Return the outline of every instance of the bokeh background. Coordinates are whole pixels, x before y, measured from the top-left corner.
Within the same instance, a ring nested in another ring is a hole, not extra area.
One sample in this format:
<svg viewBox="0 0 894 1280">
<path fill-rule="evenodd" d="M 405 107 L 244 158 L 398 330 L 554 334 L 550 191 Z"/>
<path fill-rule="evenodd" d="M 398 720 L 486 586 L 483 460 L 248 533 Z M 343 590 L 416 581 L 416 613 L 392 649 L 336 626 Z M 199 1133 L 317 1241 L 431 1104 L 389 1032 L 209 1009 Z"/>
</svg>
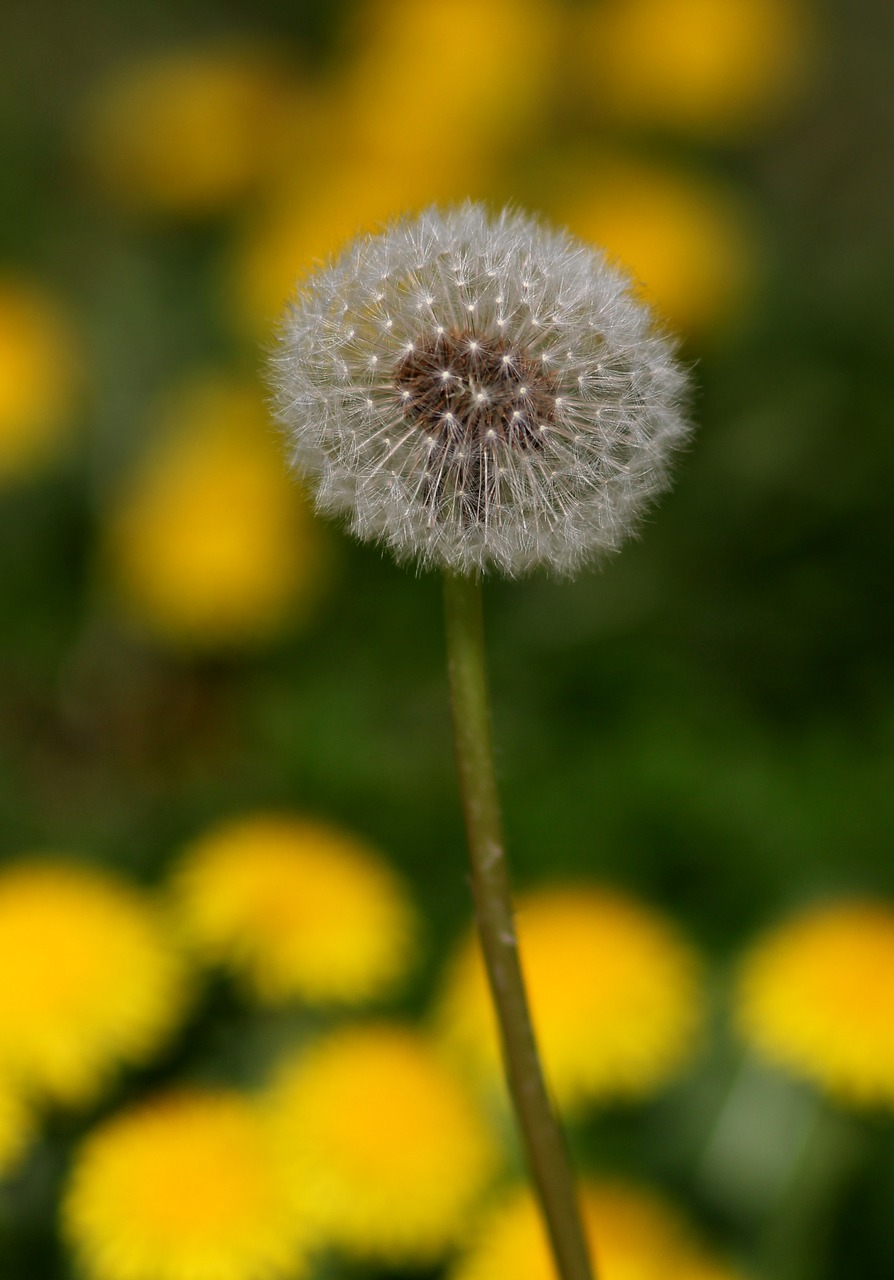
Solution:
<svg viewBox="0 0 894 1280">
<path fill-rule="evenodd" d="M 173 1087 L 259 1097 L 284 1053 L 301 1060 L 352 1027 L 409 1028 L 469 1092 L 499 1153 L 492 1174 L 475 1176 L 420 1249 L 327 1228 L 300 1262 L 270 1264 L 275 1277 L 453 1277 L 521 1169 L 499 1092 L 443 1046 L 445 967 L 470 918 L 449 728 L 437 577 L 406 572 L 317 519 L 284 469 L 265 405 L 263 359 L 293 282 L 352 235 L 404 211 L 469 197 L 540 211 L 623 261 L 680 341 L 695 378 L 698 431 L 672 492 L 618 559 L 573 581 L 488 582 L 486 601 L 499 765 L 515 879 L 532 904 L 559 886 L 622 894 L 660 934 L 647 976 L 670 1029 L 633 1085 L 623 1056 L 569 1105 L 570 1141 L 582 1169 L 653 1195 L 688 1222 L 712 1261 L 607 1262 L 605 1279 L 746 1275 L 781 1280 L 883 1279 L 894 1273 L 894 914 L 894 660 L 891 366 L 894 332 L 892 9 L 882 0 L 260 0 L 5 3 L 0 17 L 0 805 L 0 1084 L 15 1111 L 0 1198 L 0 1271 L 6 1280 L 63 1280 L 80 1267 L 100 1280 L 172 1280 L 129 1235 L 120 1248 L 140 1271 L 100 1258 L 98 1212 L 63 1211 L 92 1136 Z M 827 941 L 808 984 L 777 991 L 782 1031 L 741 1017 L 741 956 L 781 920 L 858 898 L 867 916 Z M 146 1001 L 138 969 L 79 905 L 72 866 L 157 913 L 154 947 L 186 954 L 168 1012 L 128 1038 L 121 1028 Z M 569 1060 L 601 1061 L 603 1035 L 592 996 L 625 961 L 596 909 L 580 951 L 544 959 L 543 1008 L 564 1001 Z M 354 912 L 344 932 L 262 980 L 269 921 L 239 914 L 256 890 L 314 920 Z M 375 1089 L 353 1116 L 390 1160 L 430 1139 L 445 1187 L 454 1175 L 434 1133 L 403 1132 Z M 242 834 L 241 864 L 194 871 L 202 838 L 242 819 L 276 814 L 317 826 Z M 678 945 L 700 955 L 701 995 L 678 1016 L 667 1009 Z M 255 1280 L 266 1273 L 250 1261 L 184 1263 L 177 1280 Z M 76 999 L 57 990 L 74 957 L 96 952 Z M 371 885 L 327 855 L 356 840 Z M 363 936 L 383 940 L 382 981 L 372 980 Z M 46 1037 L 74 1007 L 72 1040 L 63 1051 Z M 467 1275 L 527 1276 L 518 1257 Z M 309 867 L 260 856 L 291 841 Z M 627 1007 L 623 1035 L 635 1040 L 650 1018 Z M 113 1233 L 144 1211 L 130 1202 L 112 1213 Z M 838 1063 L 840 1042 L 858 1046 L 855 1062 Z M 357 1078 L 372 1078 L 358 1041 Z M 810 1023 L 792 1050 L 787 1027 Z"/>
</svg>

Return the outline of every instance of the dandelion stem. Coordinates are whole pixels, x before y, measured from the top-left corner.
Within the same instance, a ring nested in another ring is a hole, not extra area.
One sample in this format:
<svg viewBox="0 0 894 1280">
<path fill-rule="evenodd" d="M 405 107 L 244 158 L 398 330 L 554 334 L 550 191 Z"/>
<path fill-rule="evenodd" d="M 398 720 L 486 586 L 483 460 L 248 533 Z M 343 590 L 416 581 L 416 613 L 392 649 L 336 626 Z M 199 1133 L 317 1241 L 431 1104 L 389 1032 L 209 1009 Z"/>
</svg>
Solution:
<svg viewBox="0 0 894 1280">
<path fill-rule="evenodd" d="M 506 1074 L 528 1162 L 561 1280 L 594 1280 L 564 1138 L 548 1096 L 532 1027 L 517 947 L 493 758 L 485 663 L 480 578 L 445 574 L 445 620 L 455 748 L 472 869 L 472 886 L 480 938 L 491 991 L 497 1013 Z"/>
</svg>

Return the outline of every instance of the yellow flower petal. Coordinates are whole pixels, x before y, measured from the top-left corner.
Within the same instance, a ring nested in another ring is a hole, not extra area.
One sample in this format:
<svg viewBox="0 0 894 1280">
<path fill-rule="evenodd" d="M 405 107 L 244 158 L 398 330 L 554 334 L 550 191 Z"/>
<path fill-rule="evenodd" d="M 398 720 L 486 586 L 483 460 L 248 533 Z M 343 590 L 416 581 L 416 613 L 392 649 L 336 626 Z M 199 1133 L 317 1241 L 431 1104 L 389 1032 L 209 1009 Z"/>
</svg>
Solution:
<svg viewBox="0 0 894 1280">
<path fill-rule="evenodd" d="M 322 823 L 285 815 L 257 814 L 231 820 L 207 832 L 188 848 L 174 875 L 173 890 L 184 932 L 197 954 L 212 963 L 226 965 L 246 980 L 259 999 L 274 1003 L 296 998 L 311 1002 L 362 1003 L 387 993 L 404 974 L 412 956 L 418 925 L 404 887 L 381 856 L 354 836 Z"/>
<path fill-rule="evenodd" d="M 287 1195 L 284 1177 L 271 1147 L 265 1124 L 250 1101 L 231 1091 L 193 1091 L 164 1096 L 114 1116 L 90 1133 L 75 1158 L 63 1204 L 63 1229 L 81 1265 L 92 1280 L 287 1280 L 295 1280 L 302 1272 L 300 1250 L 303 1232 Z"/>
</svg>

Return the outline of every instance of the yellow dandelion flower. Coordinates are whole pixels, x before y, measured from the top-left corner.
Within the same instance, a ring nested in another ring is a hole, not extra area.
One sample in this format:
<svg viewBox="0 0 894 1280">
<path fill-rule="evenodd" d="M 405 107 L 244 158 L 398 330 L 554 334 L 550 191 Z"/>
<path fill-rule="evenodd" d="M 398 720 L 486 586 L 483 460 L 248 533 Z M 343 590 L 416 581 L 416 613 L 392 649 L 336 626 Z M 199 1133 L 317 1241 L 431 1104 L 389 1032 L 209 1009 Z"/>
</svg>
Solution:
<svg viewBox="0 0 894 1280">
<path fill-rule="evenodd" d="M 161 435 L 113 509 L 106 532 L 106 568 L 114 588 L 133 621 L 170 644 L 199 648 L 236 647 L 260 643 L 309 611 L 316 598 L 324 566 L 317 528 L 284 470 L 279 449 L 271 433 L 262 397 L 254 388 L 226 378 L 209 376 L 186 385 L 172 404 Z"/>
<path fill-rule="evenodd" d="M 548 888 L 519 897 L 517 918 L 520 952 L 547 1078 L 560 1105 L 572 1108 L 594 1098 L 643 1096 L 662 1086 L 681 1067 L 693 1049 L 703 1012 L 698 961 L 670 922 L 643 905 L 617 892 L 585 885 Z M 500 1077 L 495 1027 L 476 940 L 470 936 L 459 950 L 448 972 L 437 1016 L 447 1046 L 478 1076 L 491 1083 Z"/>
<path fill-rule="evenodd" d="M 757 941 L 742 962 L 737 984 L 736 1017 L 742 1036 L 768 1059 L 811 1081 L 845 1103 L 894 1105 L 894 907 L 869 900 L 837 902 L 815 906 L 784 922 Z"/>
<path fill-rule="evenodd" d="M 1 1081 L 0 1086 L 0 1178 L 6 1176 L 13 1168 L 23 1153 L 32 1133 L 33 1125 L 33 1116 L 18 1090 L 7 1081 Z"/>
<path fill-rule="evenodd" d="M 0 1071 L 27 1089 L 67 1104 L 90 1100 L 112 1068 L 146 1061 L 180 1020 L 186 997 L 186 968 L 168 938 L 163 917 L 149 898 L 104 872 L 62 860 L 42 859 L 7 866 L 0 874 Z"/>
<path fill-rule="evenodd" d="M 72 323 L 56 300 L 38 285 L 5 277 L 0 280 L 0 484 L 37 472 L 68 447 L 79 383 L 77 345 Z"/>
<path fill-rule="evenodd" d="M 124 205 L 150 213 L 197 215 L 212 214 L 245 194 L 264 177 L 289 112 L 294 91 L 281 61 L 264 48 L 211 47 L 173 50 L 116 69 L 87 104 L 81 123 L 80 146 L 89 168 L 103 190 Z"/>
<path fill-rule="evenodd" d="M 255 814 L 228 821 L 204 834 L 187 849 L 174 877 L 174 895 L 185 935 L 199 956 L 212 963 L 226 965 L 246 980 L 258 998 L 271 1003 L 297 998 L 312 1002 L 363 1002 L 384 995 L 407 970 L 418 930 L 415 914 L 402 883 L 380 855 L 352 835 L 323 823 L 285 815 Z"/>
<path fill-rule="evenodd" d="M 582 1188 L 581 1205 L 584 1222 L 601 1280 L 741 1280 L 738 1274 L 707 1254 L 684 1221 L 656 1195 L 621 1183 L 589 1183 Z M 539 1212 L 529 1191 L 520 1189 L 495 1208 L 480 1226 L 475 1241 L 450 1275 L 454 1280 L 555 1280 L 556 1273 Z"/>
<path fill-rule="evenodd" d="M 701 334 L 735 314 L 745 302 L 756 271 L 757 245 L 741 203 L 732 191 L 711 180 L 630 159 L 604 157 L 573 168 L 574 182 L 553 209 L 556 215 L 575 234 L 601 246 L 620 261 L 641 284 L 642 293 L 675 328 Z"/>
<path fill-rule="evenodd" d="M 363 153 L 373 155 L 385 165 L 459 169 L 485 156 L 493 167 L 494 152 L 529 132 L 544 107 L 557 74 L 558 36 L 557 9 L 549 0 L 426 0 L 374 0 L 360 10 L 352 51 L 340 76 L 339 92 L 344 107 L 346 134 Z M 449 94 L 449 127 L 440 129 L 433 140 L 431 111 L 419 108 L 444 86 L 444 46 L 455 40 L 462 40 L 462 57 L 451 70 L 454 91 Z"/>
<path fill-rule="evenodd" d="M 341 1028 L 286 1064 L 271 1094 L 271 1114 L 306 1212 L 328 1242 L 348 1252 L 398 1264 L 432 1262 L 461 1235 L 469 1212 L 494 1169 L 496 1154 L 490 1134 L 461 1085 L 422 1037 L 408 1029 L 386 1023 Z"/>
<path fill-rule="evenodd" d="M 582 86 L 601 106 L 626 121 L 661 126 L 713 136 L 744 132 L 764 124 L 795 97 L 804 84 L 811 63 L 815 34 L 807 6 L 800 0 L 608 0 L 574 27 L 574 54 Z"/>
<path fill-rule="evenodd" d="M 345 156 L 343 139 L 334 130 L 330 147 L 322 161 L 299 183 L 276 188 L 233 253 L 228 272 L 228 303 L 238 327 L 254 332 L 269 333 L 281 316 L 284 302 L 295 292 L 295 282 L 316 264 L 329 258 L 357 233 L 377 231 L 397 210 L 410 211 L 441 201 L 464 198 L 479 180 L 469 164 L 459 167 L 439 164 L 434 170 L 411 163 L 384 163 L 367 153 Z"/>
<path fill-rule="evenodd" d="M 294 1280 L 301 1272 L 303 1233 L 295 1213 L 263 1119 L 252 1102 L 232 1091 L 192 1091 L 163 1096 L 116 1115 L 91 1132 L 76 1155 L 62 1206 L 63 1229 L 79 1263 L 92 1280 L 276 1280 L 277 1276 Z"/>
</svg>

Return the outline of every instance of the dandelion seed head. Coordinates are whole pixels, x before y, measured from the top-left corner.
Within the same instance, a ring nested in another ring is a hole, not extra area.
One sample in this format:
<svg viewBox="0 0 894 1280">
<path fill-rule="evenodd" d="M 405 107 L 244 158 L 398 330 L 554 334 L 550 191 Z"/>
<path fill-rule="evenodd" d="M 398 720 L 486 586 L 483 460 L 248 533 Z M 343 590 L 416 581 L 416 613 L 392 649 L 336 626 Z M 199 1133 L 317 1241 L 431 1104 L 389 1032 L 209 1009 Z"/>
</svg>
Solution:
<svg viewBox="0 0 894 1280">
<path fill-rule="evenodd" d="M 381 235 L 359 237 L 333 263 L 310 277 L 287 312 L 271 367 L 278 416 L 286 431 L 295 468 L 310 481 L 320 510 L 347 516 L 355 535 L 385 543 L 400 558 L 463 573 L 494 568 L 514 576 L 542 565 L 562 574 L 617 548 L 668 478 L 670 459 L 689 434 L 684 412 L 686 381 L 669 340 L 656 330 L 652 314 L 631 292 L 630 282 L 593 249 L 520 213 L 489 214 L 482 206 L 469 204 L 445 213 L 430 209 L 416 219 L 397 222 Z"/>
</svg>

